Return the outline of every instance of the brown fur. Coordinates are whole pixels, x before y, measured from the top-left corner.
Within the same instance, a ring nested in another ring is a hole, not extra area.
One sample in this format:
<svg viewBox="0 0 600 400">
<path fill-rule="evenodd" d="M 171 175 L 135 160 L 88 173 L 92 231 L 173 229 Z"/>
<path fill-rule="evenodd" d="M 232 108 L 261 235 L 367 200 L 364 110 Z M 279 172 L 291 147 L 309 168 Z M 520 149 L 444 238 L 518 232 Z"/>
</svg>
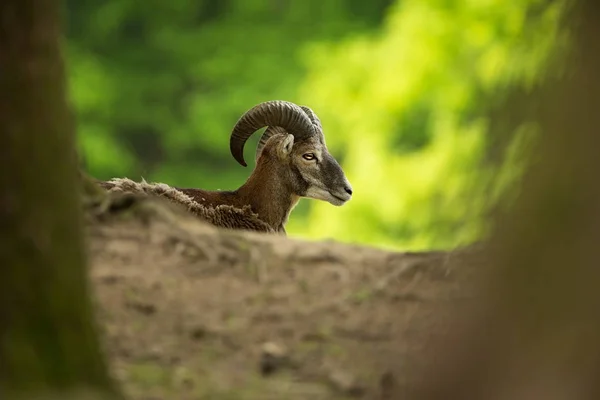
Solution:
<svg viewBox="0 0 600 400">
<path fill-rule="evenodd" d="M 285 233 L 285 227 L 290 213 L 299 200 L 299 196 L 295 195 L 295 189 L 289 183 L 290 179 L 285 176 L 285 172 L 275 166 L 270 157 L 264 156 L 249 178 L 239 189 L 232 191 L 209 191 L 198 189 L 174 188 L 188 196 L 197 203 L 208 208 L 214 208 L 224 204 L 239 209 L 248 208 L 262 221 L 269 225 L 273 230 Z"/>
<path fill-rule="evenodd" d="M 172 187 L 163 183 L 149 183 L 145 181 L 138 183 L 126 178 L 116 178 L 106 182 L 100 182 L 101 186 L 112 191 L 143 193 L 165 197 L 174 202 L 186 206 L 189 211 L 215 225 L 235 229 L 244 229 L 265 232 L 278 232 L 286 235 L 285 226 L 292 210 L 298 202 L 300 197 L 297 193 L 303 193 L 306 189 L 305 184 L 292 176 L 289 166 L 281 169 L 281 162 L 275 154 L 277 147 L 284 137 L 280 135 L 276 135 L 268 141 L 256 166 L 248 180 L 239 189 L 232 191 L 210 191 L 201 189 Z"/>
<path fill-rule="evenodd" d="M 98 183 L 110 192 L 119 192 L 142 193 L 148 195 L 155 195 L 163 197 L 175 203 L 185 206 L 191 213 L 216 226 L 231 229 L 239 229 L 263 232 L 276 232 L 271 226 L 259 218 L 258 214 L 252 211 L 251 206 L 243 204 L 237 208 L 235 204 L 219 203 L 217 198 L 222 194 L 226 197 L 228 192 L 210 192 L 198 190 L 194 193 L 189 189 L 178 189 L 162 183 L 135 182 L 127 178 L 115 178 L 109 181 Z M 193 193 L 193 197 L 189 195 Z"/>
<path fill-rule="evenodd" d="M 276 133 L 267 140 L 258 157 L 256 167 L 246 182 L 238 190 L 228 191 L 210 191 L 201 189 L 172 187 L 162 183 L 135 182 L 128 179 L 114 179 L 100 184 L 113 191 L 123 191 L 159 195 L 186 206 L 193 213 L 215 225 L 235 229 L 242 229 L 286 234 L 285 227 L 291 212 L 302 196 L 327 201 L 339 207 L 351 198 L 351 188 L 340 166 L 327 150 L 322 135 L 315 135 L 295 141 L 293 135 L 286 133 Z M 308 152 L 314 157 L 307 160 L 302 157 Z"/>
</svg>

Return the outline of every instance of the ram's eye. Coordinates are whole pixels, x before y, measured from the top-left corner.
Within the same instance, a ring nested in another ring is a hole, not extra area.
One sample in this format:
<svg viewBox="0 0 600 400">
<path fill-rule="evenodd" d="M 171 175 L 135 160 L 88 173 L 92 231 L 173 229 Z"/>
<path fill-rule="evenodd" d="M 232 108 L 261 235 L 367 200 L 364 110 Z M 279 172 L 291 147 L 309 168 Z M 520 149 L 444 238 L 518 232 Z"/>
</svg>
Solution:
<svg viewBox="0 0 600 400">
<path fill-rule="evenodd" d="M 315 155 L 312 153 L 306 153 L 305 155 L 304 153 L 302 157 L 306 160 L 313 160 L 315 159 Z"/>
</svg>

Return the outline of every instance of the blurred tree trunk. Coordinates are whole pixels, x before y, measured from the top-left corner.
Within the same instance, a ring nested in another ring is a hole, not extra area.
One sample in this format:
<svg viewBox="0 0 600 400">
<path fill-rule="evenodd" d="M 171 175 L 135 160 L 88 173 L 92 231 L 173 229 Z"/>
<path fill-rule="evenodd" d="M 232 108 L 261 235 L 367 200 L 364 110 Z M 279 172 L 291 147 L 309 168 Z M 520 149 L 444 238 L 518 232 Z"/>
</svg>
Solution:
<svg viewBox="0 0 600 400">
<path fill-rule="evenodd" d="M 549 95 L 538 99 L 544 106 L 540 119 L 543 139 L 539 145 L 540 160 L 529 171 L 524 181 L 522 194 L 515 210 L 497 221 L 497 230 L 488 254 L 496 269 L 489 280 L 489 294 L 479 316 L 473 317 L 454 333 L 458 346 L 440 342 L 436 348 L 439 360 L 424 378 L 427 383 L 419 399 L 534 399 L 571 400 L 600 398 L 600 261 L 598 253 L 600 241 L 600 4 L 597 0 L 582 1 L 571 11 L 577 19 L 572 19 L 575 43 L 567 77 L 549 88 Z"/>
<path fill-rule="evenodd" d="M 60 2 L 56 0 L 3 0 L 0 4 L 0 390 L 0 399 L 12 399 L 35 395 L 68 399 L 68 392 L 87 391 L 110 395 L 115 393 L 101 352 L 94 323 L 86 272 L 77 177 L 77 158 L 75 154 L 74 130 L 66 99 L 64 68 L 60 52 L 61 29 L 59 21 Z"/>
</svg>

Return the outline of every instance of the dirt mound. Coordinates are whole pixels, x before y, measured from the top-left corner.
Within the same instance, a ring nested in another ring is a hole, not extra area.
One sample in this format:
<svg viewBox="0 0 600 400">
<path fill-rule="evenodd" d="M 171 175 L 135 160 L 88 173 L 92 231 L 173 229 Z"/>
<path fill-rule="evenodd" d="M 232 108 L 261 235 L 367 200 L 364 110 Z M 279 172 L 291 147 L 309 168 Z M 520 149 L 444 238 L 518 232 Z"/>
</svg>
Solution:
<svg viewBox="0 0 600 400">
<path fill-rule="evenodd" d="M 414 381 L 432 337 L 444 332 L 446 306 L 466 296 L 462 283 L 478 265 L 464 252 L 405 254 L 330 242 L 307 242 L 266 235 L 221 230 L 196 221 L 184 212 L 156 199 L 141 199 L 127 196 L 102 208 L 89 211 L 88 235 L 92 268 L 91 275 L 106 349 L 115 375 L 131 399 L 309 399 L 313 400 L 350 398 L 381 399 L 392 398 L 391 393 L 407 393 Z"/>
</svg>

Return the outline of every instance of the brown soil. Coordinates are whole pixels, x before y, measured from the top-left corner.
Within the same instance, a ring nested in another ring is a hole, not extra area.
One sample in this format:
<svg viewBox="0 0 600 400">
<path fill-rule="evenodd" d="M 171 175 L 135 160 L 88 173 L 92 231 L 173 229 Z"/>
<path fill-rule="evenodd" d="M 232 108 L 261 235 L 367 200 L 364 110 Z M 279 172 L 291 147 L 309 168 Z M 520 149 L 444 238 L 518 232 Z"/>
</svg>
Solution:
<svg viewBox="0 0 600 400">
<path fill-rule="evenodd" d="M 410 390 L 423 364 L 428 344 L 448 326 L 446 306 L 467 297 L 464 282 L 480 264 L 466 252 L 405 254 L 330 242 L 306 242 L 268 235 L 221 230 L 196 221 L 184 212 L 157 199 L 139 199 L 126 196 L 88 210 L 92 283 L 105 344 L 114 375 L 121 383 L 130 399 L 258 399 L 391 399 Z"/>
</svg>

